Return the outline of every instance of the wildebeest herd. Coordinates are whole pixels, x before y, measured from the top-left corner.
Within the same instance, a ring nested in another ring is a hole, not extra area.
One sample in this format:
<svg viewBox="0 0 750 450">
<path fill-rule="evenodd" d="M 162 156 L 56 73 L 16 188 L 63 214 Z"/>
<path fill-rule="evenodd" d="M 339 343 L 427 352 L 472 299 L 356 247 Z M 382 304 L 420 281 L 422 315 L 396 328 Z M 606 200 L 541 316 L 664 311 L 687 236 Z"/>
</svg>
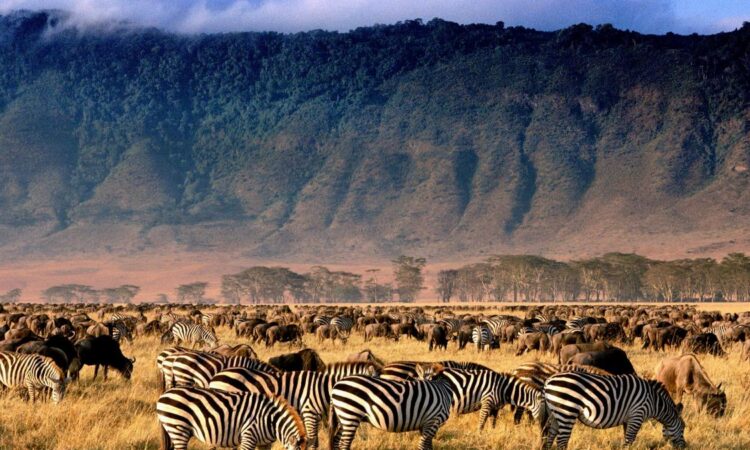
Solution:
<svg viewBox="0 0 750 450">
<path fill-rule="evenodd" d="M 708 421 L 725 415 L 728 399 L 720 383 L 715 385 L 701 363 L 702 354 L 725 358 L 728 352 L 740 352 L 745 361 L 750 355 L 750 313 L 736 314 L 700 311 L 691 306 L 519 306 L 506 308 L 508 314 L 490 314 L 479 308 L 460 307 L 312 306 L 234 306 L 203 308 L 181 305 L 76 306 L 8 305 L 0 315 L 4 340 L 0 341 L 0 385 L 16 390 L 30 402 L 49 397 L 56 404 L 64 399 L 67 384 L 76 382 L 82 366 L 102 367 L 105 381 L 110 367 L 129 380 L 136 360 L 125 356 L 120 345 L 136 345 L 140 336 L 158 336 L 163 347 L 156 358 L 159 383 L 163 392 L 155 405 L 164 449 L 185 449 L 193 437 L 213 447 L 262 448 L 279 441 L 286 449 L 318 448 L 321 430 L 326 427 L 330 449 L 350 449 L 362 422 L 389 432 L 419 431 L 419 449 L 430 449 L 438 430 L 452 416 L 479 411 L 478 430 L 484 429 L 488 419 L 494 428 L 499 412 L 508 404 L 516 424 L 526 417 L 538 425 L 542 448 L 566 448 L 575 422 L 595 428 L 623 427 L 626 445 L 634 441 L 643 423 L 653 418 L 662 425 L 664 439 L 676 447 L 685 447 L 682 399 L 689 395 Z M 499 373 L 482 364 L 436 357 L 430 361 L 384 361 L 369 349 L 352 353 L 344 361 L 324 361 L 315 349 L 303 348 L 303 340 L 346 348 L 353 333 L 372 345 L 384 340 L 418 342 L 436 356 L 449 346 L 472 355 L 488 355 L 501 346 L 511 347 L 518 356 L 532 353 L 531 359 L 508 373 Z M 657 354 L 668 350 L 652 373 L 638 375 L 624 348 L 627 344 Z M 262 362 L 254 349 L 279 347 L 289 347 L 284 353 Z M 216 332 L 229 329 L 241 344 L 222 344 Z M 555 362 L 540 362 L 540 356 Z"/>
</svg>

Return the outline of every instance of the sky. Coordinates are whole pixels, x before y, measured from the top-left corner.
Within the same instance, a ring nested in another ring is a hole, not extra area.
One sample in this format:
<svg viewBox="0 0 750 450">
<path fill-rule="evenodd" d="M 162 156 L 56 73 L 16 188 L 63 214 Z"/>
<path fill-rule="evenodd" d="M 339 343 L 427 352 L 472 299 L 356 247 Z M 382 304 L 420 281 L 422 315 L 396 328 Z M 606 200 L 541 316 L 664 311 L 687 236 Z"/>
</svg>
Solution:
<svg viewBox="0 0 750 450">
<path fill-rule="evenodd" d="M 319 29 L 345 31 L 362 26 L 393 23 L 403 20 L 420 18 L 426 21 L 436 17 L 460 23 L 495 23 L 502 20 L 508 26 L 523 26 L 543 30 L 554 30 L 583 22 L 593 24 L 611 23 L 618 28 L 657 34 L 669 32 L 709 34 L 739 28 L 744 21 L 750 21 L 750 0 L 0 0 L 0 15 L 16 10 L 60 9 L 72 12 L 70 24 L 80 26 L 103 23 L 124 22 L 139 26 L 152 26 L 171 31 L 186 33 L 203 33 L 245 31 L 268 31 L 291 32 Z"/>
</svg>

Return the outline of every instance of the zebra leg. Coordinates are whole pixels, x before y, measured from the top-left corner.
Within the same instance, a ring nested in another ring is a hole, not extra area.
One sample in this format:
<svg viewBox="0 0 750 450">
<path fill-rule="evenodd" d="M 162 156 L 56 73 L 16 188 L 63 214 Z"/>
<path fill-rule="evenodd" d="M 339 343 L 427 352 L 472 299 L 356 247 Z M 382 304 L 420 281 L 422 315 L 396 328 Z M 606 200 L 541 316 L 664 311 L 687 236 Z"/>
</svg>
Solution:
<svg viewBox="0 0 750 450">
<path fill-rule="evenodd" d="M 488 416 L 491 413 L 490 408 L 491 410 L 489 401 L 483 401 L 481 407 L 480 411 L 479 424 L 479 431 L 482 431 L 486 423 Z"/>
<path fill-rule="evenodd" d="M 318 449 L 318 429 L 321 418 L 313 412 L 303 411 L 301 414 L 304 425 L 306 430 L 307 438 L 307 449 Z"/>
<path fill-rule="evenodd" d="M 643 423 L 643 418 L 639 416 L 632 419 L 624 425 L 624 437 L 626 446 L 630 445 L 634 442 L 641 427 Z"/>
<path fill-rule="evenodd" d="M 421 436 L 419 446 L 419 450 L 432 450 L 433 446 L 433 439 L 436 434 L 438 429 L 443 422 L 434 421 L 430 422 L 423 427 L 421 431 Z"/>
<path fill-rule="evenodd" d="M 172 432 L 171 433 L 167 433 L 173 450 L 188 450 L 188 443 L 192 436 L 192 429 L 182 426 L 173 426 L 175 427 L 170 427 Z"/>
<path fill-rule="evenodd" d="M 573 426 L 578 418 L 574 418 L 566 420 L 557 419 L 557 430 L 556 434 L 557 442 L 557 450 L 566 450 L 572 431 Z M 548 437 L 548 443 L 550 442 Z"/>
<path fill-rule="evenodd" d="M 521 423 L 525 409 L 519 406 L 516 406 L 514 413 L 513 420 L 514 424 L 517 425 Z"/>
<path fill-rule="evenodd" d="M 331 448 L 335 449 L 344 450 L 350 450 L 352 442 L 359 427 L 359 422 L 343 424 L 341 424 L 339 431 L 336 436 L 331 437 L 333 444 Z"/>
</svg>

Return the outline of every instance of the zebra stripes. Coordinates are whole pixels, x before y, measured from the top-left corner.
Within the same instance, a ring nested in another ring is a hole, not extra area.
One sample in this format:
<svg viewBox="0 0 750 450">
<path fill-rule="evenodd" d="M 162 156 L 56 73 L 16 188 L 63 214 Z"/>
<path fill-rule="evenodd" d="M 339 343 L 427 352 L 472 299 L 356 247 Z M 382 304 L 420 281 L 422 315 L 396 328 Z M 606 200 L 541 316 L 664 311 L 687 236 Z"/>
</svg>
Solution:
<svg viewBox="0 0 750 450">
<path fill-rule="evenodd" d="M 52 389 L 52 403 L 58 403 L 64 398 L 66 383 L 63 371 L 56 365 L 52 359 L 36 354 L 23 354 L 11 352 L 0 352 L 0 384 L 10 388 L 26 388 L 30 401 L 35 402 L 38 395 L 46 388 Z"/>
<path fill-rule="evenodd" d="M 493 428 L 495 427 L 498 412 L 506 404 L 524 408 L 530 410 L 535 419 L 539 419 L 542 424 L 546 421 L 546 407 L 542 391 L 512 375 L 500 373 L 490 370 L 471 370 L 445 369 L 441 373 L 450 380 L 453 399 L 452 409 L 459 414 L 465 414 L 480 410 L 479 431 L 483 429 L 487 420 L 491 415 Z"/>
<path fill-rule="evenodd" d="M 198 324 L 183 322 L 175 322 L 170 329 L 173 337 L 178 345 L 182 343 L 191 344 L 193 348 L 200 344 L 201 344 L 205 347 L 216 347 L 218 344 L 218 340 L 214 332 Z"/>
<path fill-rule="evenodd" d="M 133 338 L 129 328 L 121 319 L 115 319 L 111 322 L 105 323 L 108 328 L 110 332 L 110 335 L 114 341 L 119 343 L 124 337 L 129 343 L 133 343 Z"/>
<path fill-rule="evenodd" d="M 190 386 L 207 387 L 214 375 L 228 367 L 239 367 L 255 369 L 276 373 L 277 369 L 262 361 L 241 356 L 226 356 L 213 353 L 193 351 L 189 352 L 178 352 L 165 357 L 160 365 L 164 381 L 164 387 L 168 389 L 175 386 Z"/>
<path fill-rule="evenodd" d="M 684 438 L 684 423 L 680 416 L 683 404 L 676 405 L 662 384 L 658 381 L 642 379 L 635 375 L 606 376 L 581 372 L 569 372 L 551 376 L 545 383 L 544 394 L 550 417 L 543 433 L 543 449 L 550 448 L 555 441 L 559 450 L 566 449 L 576 419 L 591 427 L 602 429 L 622 425 L 625 429 L 625 445 L 632 444 L 645 420 L 653 418 L 663 424 L 663 436 L 670 440 L 675 447 L 682 448 L 686 445 Z"/>
<path fill-rule="evenodd" d="M 402 382 L 362 376 L 348 377 L 335 384 L 331 394 L 330 428 L 332 434 L 331 449 L 349 450 L 360 423 L 366 420 L 376 428 L 392 432 L 420 431 L 421 435 L 419 450 L 432 449 L 432 441 L 439 428 L 449 417 L 452 401 L 450 382 L 447 378 L 438 373 L 434 379 Z"/>
<path fill-rule="evenodd" d="M 355 375 L 371 375 L 375 373 L 373 365 L 368 363 L 337 363 L 328 367 L 325 372 L 302 371 L 294 372 L 270 373 L 258 370 L 231 367 L 220 372 L 213 377 L 208 386 L 212 389 L 216 389 L 228 392 L 241 392 L 245 391 L 272 396 L 278 396 L 287 400 L 290 405 L 298 410 L 303 420 L 308 438 L 308 448 L 317 448 L 319 423 L 329 410 L 331 390 L 336 382 L 345 377 Z"/>
<path fill-rule="evenodd" d="M 306 436 L 302 422 L 297 412 L 283 400 L 250 393 L 230 393 L 190 387 L 181 387 L 169 390 L 161 395 L 156 406 L 157 414 L 162 430 L 163 448 L 172 448 L 176 450 L 186 450 L 190 439 L 194 436 L 201 441 L 212 446 L 238 448 L 242 450 L 270 447 L 273 442 L 280 441 L 286 450 L 304 450 L 306 442 Z"/>
<path fill-rule="evenodd" d="M 501 336 L 503 329 L 510 325 L 514 325 L 520 322 L 520 319 L 514 316 L 509 316 L 505 315 L 503 316 L 496 316 L 488 318 L 482 321 L 482 324 L 486 325 L 490 330 L 494 336 L 498 337 Z"/>
<path fill-rule="evenodd" d="M 330 320 L 330 325 L 333 331 L 335 331 L 337 335 L 344 337 L 348 336 L 350 332 L 354 325 L 354 321 L 351 317 L 345 316 L 337 316 Z"/>
<path fill-rule="evenodd" d="M 472 331 L 472 340 L 476 348 L 477 352 L 486 351 L 490 351 L 493 341 L 494 337 L 489 327 L 485 325 L 481 325 L 476 327 Z"/>
</svg>

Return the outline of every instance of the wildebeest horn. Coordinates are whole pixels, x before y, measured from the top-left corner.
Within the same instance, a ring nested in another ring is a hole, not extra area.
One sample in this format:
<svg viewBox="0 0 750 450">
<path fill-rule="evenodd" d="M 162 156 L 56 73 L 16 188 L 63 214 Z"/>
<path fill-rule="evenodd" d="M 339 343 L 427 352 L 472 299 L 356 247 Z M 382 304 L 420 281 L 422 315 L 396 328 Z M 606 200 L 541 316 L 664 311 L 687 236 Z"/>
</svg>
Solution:
<svg viewBox="0 0 750 450">
<path fill-rule="evenodd" d="M 720 382 L 717 386 L 717 390 L 721 390 L 721 389 L 723 382 Z"/>
<path fill-rule="evenodd" d="M 130 358 L 131 363 L 135 363 L 136 362 L 136 358 L 134 357 L 132 358 Z"/>
</svg>

